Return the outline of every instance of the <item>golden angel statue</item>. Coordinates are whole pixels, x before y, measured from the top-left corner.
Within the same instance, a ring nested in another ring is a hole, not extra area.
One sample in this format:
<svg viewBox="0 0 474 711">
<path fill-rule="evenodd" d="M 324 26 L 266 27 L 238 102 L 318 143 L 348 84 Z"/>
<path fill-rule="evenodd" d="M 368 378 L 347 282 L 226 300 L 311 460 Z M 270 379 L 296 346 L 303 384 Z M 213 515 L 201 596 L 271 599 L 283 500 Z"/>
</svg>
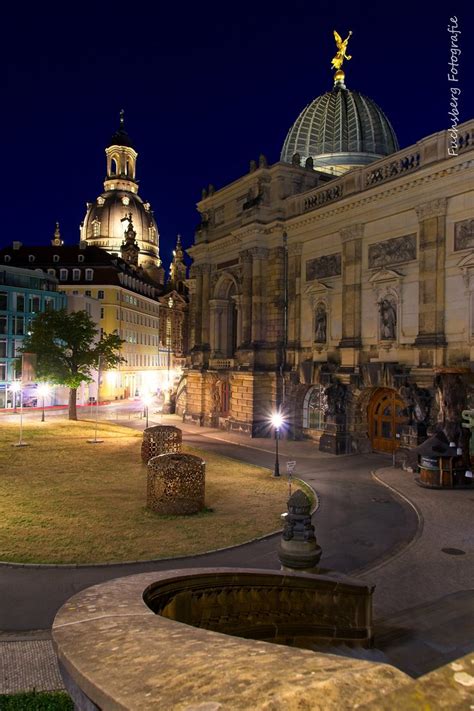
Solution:
<svg viewBox="0 0 474 711">
<path fill-rule="evenodd" d="M 347 45 L 352 33 L 350 30 L 347 37 L 344 41 L 341 37 L 335 30 L 334 32 L 334 36 L 336 44 L 338 50 L 331 63 L 333 67 L 338 70 L 340 69 L 343 63 L 344 59 L 349 60 L 352 58 L 350 55 L 346 55 Z"/>
</svg>

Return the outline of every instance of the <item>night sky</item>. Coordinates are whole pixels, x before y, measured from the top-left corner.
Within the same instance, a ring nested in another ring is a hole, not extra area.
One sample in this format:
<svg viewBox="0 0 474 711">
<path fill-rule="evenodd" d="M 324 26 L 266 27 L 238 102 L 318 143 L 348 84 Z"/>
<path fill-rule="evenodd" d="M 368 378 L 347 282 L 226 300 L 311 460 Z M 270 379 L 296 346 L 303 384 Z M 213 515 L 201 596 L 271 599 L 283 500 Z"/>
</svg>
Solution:
<svg viewBox="0 0 474 711">
<path fill-rule="evenodd" d="M 30 11 L 21 3 L 2 11 L 2 90 L 3 184 L 2 247 L 16 238 L 27 244 L 48 244 L 58 219 L 66 243 L 77 243 L 86 201 L 92 201 L 100 194 L 105 173 L 105 147 L 118 125 L 119 109 L 125 108 L 127 129 L 139 154 L 137 168 L 141 197 L 152 205 L 161 235 L 161 256 L 167 266 L 177 231 L 182 234 L 184 247 L 191 245 L 198 216 L 195 207 L 204 186 L 212 182 L 218 189 L 247 172 L 249 160 L 263 153 L 275 163 L 288 130 L 306 104 L 332 87 L 331 59 L 336 51 L 332 33 L 334 28 L 344 37 L 353 30 L 348 50 L 354 59 L 344 63 L 347 86 L 373 98 L 390 118 L 402 147 L 450 126 L 448 74 L 450 55 L 449 17 L 458 16 L 461 54 L 459 74 L 461 122 L 474 117 L 472 70 L 474 66 L 474 15 L 472 3 L 396 2 L 246 2 L 202 2 L 66 4 L 54 11 L 38 3 Z"/>
</svg>

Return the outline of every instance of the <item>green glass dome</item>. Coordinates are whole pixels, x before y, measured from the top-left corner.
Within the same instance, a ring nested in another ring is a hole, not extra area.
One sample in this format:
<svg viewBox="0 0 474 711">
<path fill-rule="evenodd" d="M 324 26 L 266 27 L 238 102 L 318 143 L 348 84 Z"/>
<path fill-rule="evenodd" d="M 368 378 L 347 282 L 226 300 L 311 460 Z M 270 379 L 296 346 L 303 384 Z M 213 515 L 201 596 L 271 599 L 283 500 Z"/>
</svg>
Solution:
<svg viewBox="0 0 474 711">
<path fill-rule="evenodd" d="M 384 113 L 373 100 L 355 91 L 348 90 L 343 84 L 336 84 L 332 90 L 313 100 L 300 114 L 288 133 L 281 152 L 280 160 L 289 163 L 295 162 L 294 157 L 297 153 L 302 166 L 310 156 L 313 160 L 315 169 L 337 175 L 357 166 L 365 165 L 399 150 L 398 142 L 394 130 Z"/>
</svg>

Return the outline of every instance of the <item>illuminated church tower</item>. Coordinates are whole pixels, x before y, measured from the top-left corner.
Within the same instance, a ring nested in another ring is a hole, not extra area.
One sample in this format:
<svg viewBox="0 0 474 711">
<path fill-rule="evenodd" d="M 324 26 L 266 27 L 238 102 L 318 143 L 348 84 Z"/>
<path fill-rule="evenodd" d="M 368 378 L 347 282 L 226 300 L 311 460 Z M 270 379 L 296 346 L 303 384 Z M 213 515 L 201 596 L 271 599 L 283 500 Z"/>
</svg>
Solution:
<svg viewBox="0 0 474 711">
<path fill-rule="evenodd" d="M 104 192 L 92 203 L 87 203 L 87 212 L 81 228 L 81 241 L 91 245 L 100 247 L 119 256 L 127 232 L 132 225 L 138 247 L 138 264 L 155 283 L 162 284 L 164 280 L 164 273 L 159 255 L 159 233 L 150 204 L 142 200 L 138 194 L 138 184 L 136 180 L 136 167 L 137 153 L 124 126 L 124 114 L 123 109 L 120 113 L 120 125 L 106 148 L 107 174 L 104 183 Z"/>
</svg>

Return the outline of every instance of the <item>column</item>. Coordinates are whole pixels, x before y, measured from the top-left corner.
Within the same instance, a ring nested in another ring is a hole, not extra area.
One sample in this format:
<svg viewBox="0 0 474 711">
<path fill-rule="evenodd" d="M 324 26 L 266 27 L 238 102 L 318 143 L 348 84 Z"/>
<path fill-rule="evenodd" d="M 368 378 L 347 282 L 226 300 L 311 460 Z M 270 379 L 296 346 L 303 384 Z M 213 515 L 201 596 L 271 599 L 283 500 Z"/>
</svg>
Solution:
<svg viewBox="0 0 474 711">
<path fill-rule="evenodd" d="M 190 301 L 191 313 L 190 326 L 191 328 L 190 349 L 193 350 L 200 348 L 202 341 L 201 326 L 202 284 L 202 274 L 201 267 L 194 264 L 191 268 L 190 278 L 194 281 L 193 287 L 190 291 Z"/>
<path fill-rule="evenodd" d="M 240 254 L 240 261 L 242 265 L 242 285 L 241 308 L 241 337 L 240 346 L 243 348 L 249 347 L 252 336 L 252 254 L 250 250 L 246 250 Z"/>
<path fill-rule="evenodd" d="M 422 204 L 416 208 L 419 225 L 419 319 L 418 334 L 414 344 L 420 348 L 420 365 L 424 367 L 431 367 L 443 364 L 445 340 L 445 269 L 446 247 L 446 224 L 447 198 L 441 198 Z"/>
<path fill-rule="evenodd" d="M 341 230 L 340 234 L 342 245 L 342 338 L 340 342 L 342 364 L 346 366 L 354 366 L 358 364 L 361 345 L 361 301 L 362 247 L 364 232 L 364 224 L 359 223 Z"/>
<path fill-rule="evenodd" d="M 210 296 L 210 265 L 206 264 L 201 266 L 202 272 L 202 299 L 201 303 L 202 323 L 202 337 L 201 344 L 203 348 L 209 348 L 210 336 L 210 328 L 209 330 L 210 322 L 209 304 Z"/>
<path fill-rule="evenodd" d="M 269 250 L 264 248 L 255 247 L 251 250 L 252 254 L 252 312 L 251 339 L 253 343 L 257 343 L 263 340 L 263 317 L 262 319 L 263 305 L 263 260 L 268 258 Z"/>
</svg>

